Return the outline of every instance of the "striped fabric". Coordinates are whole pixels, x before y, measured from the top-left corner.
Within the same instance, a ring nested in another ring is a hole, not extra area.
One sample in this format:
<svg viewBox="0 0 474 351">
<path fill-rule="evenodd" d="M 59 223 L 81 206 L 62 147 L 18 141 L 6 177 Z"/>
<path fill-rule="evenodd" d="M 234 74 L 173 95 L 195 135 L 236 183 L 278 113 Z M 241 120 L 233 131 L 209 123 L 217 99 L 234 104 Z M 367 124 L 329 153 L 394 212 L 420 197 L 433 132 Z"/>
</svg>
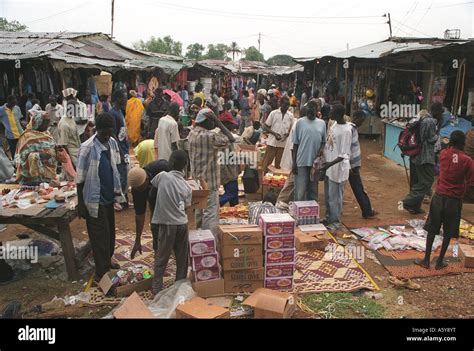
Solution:
<svg viewBox="0 0 474 351">
<path fill-rule="evenodd" d="M 6 138 L 11 140 L 15 139 L 19 139 L 20 135 L 23 133 L 23 129 L 20 123 L 20 119 L 22 118 L 22 114 L 20 109 L 18 106 L 14 106 L 13 109 L 8 108 L 6 104 L 0 108 L 0 119 L 5 128 L 5 134 Z"/>
<path fill-rule="evenodd" d="M 282 212 L 271 203 L 269 202 L 261 203 L 263 202 L 255 202 L 257 203 L 253 203 L 249 204 L 249 224 L 257 225 L 259 224 L 258 222 L 261 214 L 271 214 L 280 213 Z"/>
<path fill-rule="evenodd" d="M 191 175 L 195 180 L 204 179 L 208 186 L 209 190 L 214 191 L 219 189 L 220 181 L 220 167 L 218 163 L 218 157 L 217 153 L 219 148 L 224 148 L 229 142 L 228 138 L 221 132 L 216 133 L 197 126 L 190 133 L 188 137 L 189 145 L 189 151 L 191 171 Z"/>
</svg>

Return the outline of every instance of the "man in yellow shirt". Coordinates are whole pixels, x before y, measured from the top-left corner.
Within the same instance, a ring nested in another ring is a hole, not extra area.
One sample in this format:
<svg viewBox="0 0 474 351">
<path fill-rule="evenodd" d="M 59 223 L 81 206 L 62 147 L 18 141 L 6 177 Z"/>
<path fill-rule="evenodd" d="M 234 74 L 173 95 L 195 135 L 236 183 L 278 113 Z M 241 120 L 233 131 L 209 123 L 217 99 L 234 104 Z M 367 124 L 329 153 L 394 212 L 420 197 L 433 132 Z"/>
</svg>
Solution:
<svg viewBox="0 0 474 351">
<path fill-rule="evenodd" d="M 6 104 L 0 108 L 0 119 L 5 129 L 5 135 L 9 146 L 12 159 L 14 159 L 16 151 L 16 147 L 20 136 L 23 132 L 23 129 L 20 121 L 23 117 L 20 108 L 18 107 L 16 98 L 13 96 L 8 96 L 6 100 Z"/>
</svg>

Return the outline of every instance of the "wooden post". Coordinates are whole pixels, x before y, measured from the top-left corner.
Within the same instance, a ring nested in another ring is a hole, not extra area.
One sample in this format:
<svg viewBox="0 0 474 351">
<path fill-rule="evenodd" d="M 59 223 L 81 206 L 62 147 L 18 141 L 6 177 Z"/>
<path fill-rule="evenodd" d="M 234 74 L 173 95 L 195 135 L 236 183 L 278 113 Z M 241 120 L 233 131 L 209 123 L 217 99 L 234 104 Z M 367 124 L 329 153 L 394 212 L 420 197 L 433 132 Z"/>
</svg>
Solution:
<svg viewBox="0 0 474 351">
<path fill-rule="evenodd" d="M 431 65 L 430 81 L 428 89 L 428 95 L 427 104 L 426 108 L 429 109 L 431 105 L 432 101 L 432 97 L 434 81 L 435 77 L 435 62 L 433 61 L 432 60 Z"/>
<path fill-rule="evenodd" d="M 58 224 L 58 229 L 63 253 L 68 274 L 69 280 L 75 281 L 79 280 L 79 274 L 75 258 L 75 252 L 72 239 L 69 223 L 62 221 L 58 221 L 57 226 Z"/>
</svg>

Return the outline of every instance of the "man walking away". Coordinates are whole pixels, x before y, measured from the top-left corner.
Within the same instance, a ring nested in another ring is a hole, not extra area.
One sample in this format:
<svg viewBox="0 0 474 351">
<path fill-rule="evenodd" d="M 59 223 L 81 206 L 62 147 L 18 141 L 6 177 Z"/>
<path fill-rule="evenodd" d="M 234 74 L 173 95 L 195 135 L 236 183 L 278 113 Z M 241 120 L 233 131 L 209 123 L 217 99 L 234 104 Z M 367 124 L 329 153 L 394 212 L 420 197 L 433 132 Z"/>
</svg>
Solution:
<svg viewBox="0 0 474 351">
<path fill-rule="evenodd" d="M 127 94 L 125 90 L 116 90 L 112 97 L 113 108 L 110 110 L 110 114 L 114 117 L 115 122 L 114 133 L 114 137 L 118 144 L 121 158 L 119 163 L 117 164 L 117 168 L 120 175 L 121 188 L 126 200 L 124 203 L 115 205 L 115 209 L 119 211 L 124 208 L 128 208 L 128 183 L 127 179 L 130 160 L 129 150 L 130 146 L 128 138 L 128 134 L 126 126 L 123 112 L 126 108 L 127 100 Z"/>
<path fill-rule="evenodd" d="M 250 121 L 251 111 L 249 101 L 249 92 L 246 90 L 243 91 L 243 96 L 240 103 L 240 115 L 241 117 L 239 131 L 239 135 L 243 135 L 242 134 L 245 128 L 249 125 Z"/>
<path fill-rule="evenodd" d="M 371 204 L 370 199 L 364 189 L 364 188 L 360 173 L 361 163 L 361 150 L 357 128 L 361 126 L 364 121 L 365 116 L 362 111 L 356 111 L 353 116 L 351 125 L 352 127 L 352 137 L 350 161 L 351 169 L 349 175 L 349 182 L 354 195 L 362 212 L 362 217 L 366 219 L 373 218 L 379 213 L 373 209 Z"/>
<path fill-rule="evenodd" d="M 435 145 L 439 137 L 437 127 L 442 116 L 444 109 L 442 103 L 434 103 L 431 108 L 431 114 L 420 121 L 420 141 L 422 148 L 421 153 L 413 158 L 411 163 L 415 165 L 416 181 L 411 188 L 410 192 L 403 201 L 403 208 L 414 215 L 426 213 L 421 207 L 425 195 L 429 193 L 434 181 L 434 167 L 436 163 L 435 154 Z"/>
<path fill-rule="evenodd" d="M 115 123 L 114 117 L 107 113 L 98 115 L 95 122 L 97 133 L 81 145 L 77 163 L 77 179 L 76 177 L 78 200 L 78 216 L 86 220 L 87 229 L 92 248 L 96 269 L 94 281 L 98 282 L 110 269 L 120 269 L 118 265 L 112 263 L 111 259 L 114 253 L 115 245 L 115 217 L 113 205 L 116 197 L 121 195 L 120 176 L 118 172 L 117 165 L 121 160 L 119 148 L 116 141 L 111 137 L 114 135 Z"/>
<path fill-rule="evenodd" d="M 444 261 L 445 255 L 451 240 L 459 238 L 459 230 L 461 218 L 462 206 L 462 200 L 465 194 L 467 188 L 474 185 L 474 161 L 462 151 L 465 145 L 466 137 L 462 131 L 455 131 L 451 134 L 449 148 L 441 152 L 440 161 L 440 174 L 437 185 L 435 194 L 432 199 L 430 210 L 424 229 L 428 232 L 424 259 L 415 261 L 416 264 L 428 269 L 430 268 L 430 257 L 435 236 L 440 234 L 440 229 L 443 225 L 443 240 L 440 254 L 435 265 L 436 270 L 444 269 L 447 265 Z"/>
<path fill-rule="evenodd" d="M 155 144 L 155 159 L 159 159 L 168 160 L 171 155 L 173 151 L 178 149 L 178 143 L 180 139 L 179 130 L 177 120 L 179 117 L 179 112 L 180 106 L 174 102 L 169 105 L 169 114 L 161 118 L 157 127 L 154 140 Z"/>
<path fill-rule="evenodd" d="M 172 153 L 169 164 L 171 169 L 169 173 L 163 172 L 156 176 L 152 181 L 153 186 L 157 188 L 157 198 L 152 220 L 152 232 L 157 238 L 157 249 L 155 253 L 154 277 L 153 282 L 153 293 L 156 294 L 162 290 L 164 274 L 172 251 L 174 251 L 176 259 L 176 281 L 186 279 L 188 270 L 188 220 L 185 209 L 191 206 L 192 194 L 192 189 L 186 181 L 184 177 L 184 172 L 188 163 L 188 158 L 186 152 L 182 150 L 177 150 Z"/>
<path fill-rule="evenodd" d="M 325 158 L 327 162 L 321 167 L 321 171 L 326 172 L 325 185 L 326 220 L 322 223 L 326 225 L 340 223 L 343 203 L 344 189 L 346 183 L 349 177 L 352 134 L 352 129 L 351 125 L 346 123 L 344 118 L 345 114 L 345 109 L 343 105 L 338 104 L 333 107 L 332 119 L 336 121 L 329 129 L 328 136 L 325 148 Z"/>
</svg>

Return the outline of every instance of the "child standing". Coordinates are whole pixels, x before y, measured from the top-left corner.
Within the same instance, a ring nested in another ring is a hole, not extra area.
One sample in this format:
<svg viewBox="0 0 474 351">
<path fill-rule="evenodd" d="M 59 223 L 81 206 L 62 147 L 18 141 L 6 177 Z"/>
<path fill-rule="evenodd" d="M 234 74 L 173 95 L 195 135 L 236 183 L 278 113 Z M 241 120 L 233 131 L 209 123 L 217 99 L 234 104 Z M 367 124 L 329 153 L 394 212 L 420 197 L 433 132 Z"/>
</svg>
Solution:
<svg viewBox="0 0 474 351">
<path fill-rule="evenodd" d="M 415 260 L 416 264 L 428 269 L 430 268 L 430 257 L 435 236 L 439 234 L 441 226 L 443 226 L 443 241 L 440 254 L 437 260 L 435 268 L 439 270 L 444 268 L 448 265 L 444 261 L 444 257 L 451 240 L 459 238 L 459 229 L 461 217 L 462 205 L 462 200 L 468 187 L 474 185 L 474 161 L 462 151 L 465 145 L 466 137 L 462 131 L 455 131 L 451 134 L 449 148 L 441 152 L 440 159 L 440 174 L 437 185 L 435 194 L 432 199 L 430 210 L 424 229 L 428 232 L 427 237 L 425 256 L 423 260 Z"/>
<path fill-rule="evenodd" d="M 153 294 L 159 293 L 163 287 L 163 278 L 170 256 L 172 250 L 175 254 L 177 267 L 176 274 L 176 281 L 186 279 L 188 267 L 188 220 L 185 209 L 191 206 L 192 192 L 191 188 L 184 178 L 184 171 L 188 163 L 188 157 L 185 151 L 179 150 L 175 150 L 171 155 L 169 162 L 171 171 L 167 173 L 163 172 L 156 176 L 152 181 L 152 185 L 157 188 L 156 204 L 152 218 L 151 227 L 153 234 L 157 239 L 157 249 L 155 253 L 155 265 L 154 269 Z"/>
</svg>

